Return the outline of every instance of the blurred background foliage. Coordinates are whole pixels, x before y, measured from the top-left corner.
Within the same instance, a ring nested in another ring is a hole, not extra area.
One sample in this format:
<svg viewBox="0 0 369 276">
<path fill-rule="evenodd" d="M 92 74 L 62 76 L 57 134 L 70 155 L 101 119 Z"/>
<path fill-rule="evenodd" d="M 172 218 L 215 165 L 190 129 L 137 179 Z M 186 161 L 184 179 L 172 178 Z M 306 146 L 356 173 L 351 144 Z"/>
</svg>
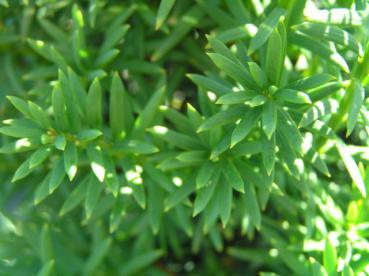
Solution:
<svg viewBox="0 0 369 276">
<path fill-rule="evenodd" d="M 88 0 L 0 0 L 0 113 L 5 125 L 1 128 L 0 193 L 0 275 L 334 275 L 369 275 L 369 205 L 366 193 L 369 187 L 369 102 L 367 98 L 369 49 L 366 45 L 369 29 L 367 1 L 256 0 L 126 1 Z M 241 129 L 244 112 L 256 112 L 250 129 Z"/>
</svg>

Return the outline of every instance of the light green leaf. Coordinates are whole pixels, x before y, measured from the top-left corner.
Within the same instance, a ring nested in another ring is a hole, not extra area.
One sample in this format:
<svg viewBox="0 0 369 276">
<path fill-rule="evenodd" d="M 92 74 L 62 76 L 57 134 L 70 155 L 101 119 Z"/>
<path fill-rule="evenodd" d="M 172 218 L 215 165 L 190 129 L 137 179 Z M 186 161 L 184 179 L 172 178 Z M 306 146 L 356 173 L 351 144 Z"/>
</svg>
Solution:
<svg viewBox="0 0 369 276">
<path fill-rule="evenodd" d="M 161 0 L 160 3 L 158 10 L 158 12 L 156 18 L 155 29 L 158 30 L 159 30 L 162 24 L 164 23 L 168 16 L 170 12 L 176 1 L 177 0 Z"/>
<path fill-rule="evenodd" d="M 262 128 L 264 132 L 268 138 L 269 139 L 271 138 L 276 129 L 277 123 L 277 108 L 273 102 L 272 101 L 268 101 L 263 107 L 262 116 Z"/>
<path fill-rule="evenodd" d="M 164 195 L 162 189 L 161 189 L 156 186 L 152 185 L 154 183 L 150 183 L 148 186 L 148 200 L 147 198 L 148 204 L 148 211 L 150 224 L 154 234 L 158 234 L 161 222 L 161 218 L 163 213 L 164 207 L 163 201 L 164 197 Z"/>
<path fill-rule="evenodd" d="M 166 87 L 165 80 L 163 79 L 159 81 L 158 87 L 154 94 L 151 97 L 144 109 L 136 120 L 134 124 L 135 129 L 133 136 L 142 135 L 144 131 L 147 127 L 151 126 L 158 113 L 159 106 L 161 105 L 165 97 L 166 90 Z"/>
<path fill-rule="evenodd" d="M 187 77 L 189 78 L 196 84 L 200 87 L 204 89 L 204 91 L 210 91 L 214 93 L 218 96 L 223 96 L 221 95 L 229 94 L 233 92 L 232 87 L 228 86 L 225 85 L 225 84 L 208 77 L 203 76 L 195 74 L 188 74 Z"/>
<path fill-rule="evenodd" d="M 241 91 L 237 92 L 234 92 L 223 95 L 216 101 L 216 104 L 228 104 L 226 105 L 235 104 L 240 104 L 244 103 L 248 101 L 257 95 L 258 94 L 254 91 Z"/>
<path fill-rule="evenodd" d="M 227 181 L 235 190 L 240 192 L 243 193 L 245 192 L 244 187 L 245 186 L 241 176 L 238 170 L 235 166 L 231 160 L 226 160 L 228 161 L 224 161 L 222 165 L 222 171 L 224 176 Z"/>
<path fill-rule="evenodd" d="M 339 141 L 336 144 L 337 149 L 344 163 L 347 170 L 353 181 L 355 185 L 361 193 L 362 197 L 366 198 L 366 187 L 359 169 L 355 161 L 351 155 L 347 147 L 343 142 Z"/>
<path fill-rule="evenodd" d="M 78 158 L 77 148 L 74 142 L 68 142 L 65 149 L 64 154 L 64 164 L 65 172 L 66 172 L 68 176 L 70 181 L 72 181 L 74 178 L 77 172 Z"/>
<path fill-rule="evenodd" d="M 270 138 L 266 139 L 264 137 L 263 142 L 263 151 L 262 155 L 263 161 L 264 166 L 269 176 L 270 174 L 271 176 L 273 169 L 274 171 L 274 166 L 276 158 L 276 141 L 274 133 Z"/>
<path fill-rule="evenodd" d="M 329 47 L 324 44 L 318 40 L 313 39 L 307 36 L 302 34 L 293 33 L 289 35 L 289 40 L 300 47 L 310 50 L 310 51 L 331 63 L 337 66 L 342 69 L 345 73 L 349 73 L 350 71 L 349 67 L 345 60 L 336 50 Z"/>
<path fill-rule="evenodd" d="M 120 275 L 137 275 L 140 271 L 146 267 L 148 267 L 160 258 L 164 253 L 163 251 L 159 250 L 152 250 L 135 256 L 131 258 L 121 266 L 120 273 Z"/>
<path fill-rule="evenodd" d="M 114 28 L 110 29 L 110 31 L 106 31 L 103 43 L 99 49 L 99 53 L 104 53 L 111 49 L 117 45 L 121 42 L 127 33 L 131 26 L 127 25 L 119 25 Z"/>
<path fill-rule="evenodd" d="M 50 175 L 49 173 L 37 187 L 35 191 L 34 200 L 34 205 L 37 205 L 49 195 L 49 185 Z"/>
<path fill-rule="evenodd" d="M 215 187 L 217 183 L 211 183 L 211 184 L 204 187 L 197 191 L 197 192 L 194 204 L 193 217 L 194 217 L 204 210 L 212 197 L 213 193 L 214 193 Z"/>
<path fill-rule="evenodd" d="M 99 137 L 103 134 L 100 130 L 94 129 L 86 129 L 79 131 L 77 134 L 77 139 L 81 142 L 89 142 L 93 140 L 94 140 Z"/>
<path fill-rule="evenodd" d="M 324 116 L 330 115 L 336 113 L 338 110 L 338 102 L 334 99 L 326 99 L 321 101 L 314 103 L 314 105 L 309 108 L 303 115 L 301 120 L 299 124 L 300 127 L 305 127 Z"/>
<path fill-rule="evenodd" d="M 41 269 L 37 274 L 37 276 L 46 276 L 53 275 L 51 274 L 54 269 L 55 264 L 55 260 L 50 260 L 44 264 L 43 265 L 41 268 Z"/>
<path fill-rule="evenodd" d="M 171 144 L 175 144 L 177 147 L 185 149 L 201 149 L 202 145 L 199 141 L 192 137 L 169 129 L 163 126 L 155 126 L 151 129 L 149 129 L 149 132 L 158 137 Z"/>
<path fill-rule="evenodd" d="M 92 215 L 95 208 L 98 203 L 101 193 L 103 189 L 103 184 L 96 180 L 98 180 L 93 175 L 89 175 L 89 176 L 86 181 L 88 183 L 88 187 L 84 188 L 86 189 L 85 196 L 84 207 L 86 215 L 86 216 L 87 221 L 91 216 Z"/>
<path fill-rule="evenodd" d="M 327 272 L 328 275 L 335 275 L 337 271 L 337 254 L 336 250 L 329 237 L 327 237 L 325 241 L 325 246 L 323 254 L 323 263 L 324 267 Z"/>
<path fill-rule="evenodd" d="M 67 143 L 67 141 L 64 134 L 60 134 L 62 135 L 58 135 L 55 139 L 54 144 L 56 148 L 62 151 L 64 151 Z"/>
<path fill-rule="evenodd" d="M 88 124 L 93 127 L 97 127 L 101 126 L 102 122 L 102 92 L 99 81 L 96 77 L 90 86 L 88 93 L 87 100 L 87 112 L 86 116 Z"/>
<path fill-rule="evenodd" d="M 271 34 L 272 34 L 273 30 L 277 25 L 281 16 L 285 13 L 283 9 L 277 7 L 276 9 L 275 7 L 262 23 L 259 28 L 255 36 L 251 39 L 249 48 L 247 54 L 250 55 L 262 46 L 268 39 Z"/>
<path fill-rule="evenodd" d="M 306 93 L 300 91 L 289 89 L 282 89 L 278 91 L 277 91 L 275 95 L 275 99 L 289 102 L 293 103 L 302 104 L 311 103 L 311 101 L 309 97 Z"/>
<path fill-rule="evenodd" d="M 214 127 L 219 127 L 223 125 L 231 123 L 235 121 L 241 117 L 247 110 L 247 108 L 243 106 L 240 107 L 236 106 L 238 107 L 233 107 L 226 110 L 221 111 L 210 117 L 205 120 L 200 126 L 198 130 L 198 132 L 200 132 L 211 129 Z"/>
<path fill-rule="evenodd" d="M 191 163 L 205 162 L 208 158 L 208 153 L 205 151 L 197 150 L 199 151 L 189 151 L 179 154 L 176 158 L 182 162 Z"/>
<path fill-rule="evenodd" d="M 29 163 L 30 163 L 30 159 L 28 159 L 22 163 L 15 172 L 13 177 L 11 181 L 11 182 L 15 182 L 16 181 L 24 178 L 30 174 L 34 168 L 30 168 Z"/>
<path fill-rule="evenodd" d="M 31 155 L 29 163 L 29 168 L 32 169 L 38 166 L 45 161 L 50 154 L 51 153 L 51 149 L 49 148 L 40 148 Z"/>
<path fill-rule="evenodd" d="M 218 67 L 223 71 L 230 77 L 235 81 L 239 83 L 246 89 L 257 89 L 257 86 L 255 82 L 246 68 L 226 57 L 220 54 L 212 53 L 207 54 L 217 67 Z"/>
<path fill-rule="evenodd" d="M 110 90 L 110 107 L 109 112 L 110 126 L 112 130 L 114 136 L 118 138 L 122 136 L 122 132 L 127 131 L 132 127 L 133 123 L 133 117 L 131 108 L 127 92 L 117 72 L 113 74 L 112 82 Z"/>
<path fill-rule="evenodd" d="M 13 96 L 7 96 L 7 98 L 16 109 L 25 115 L 29 115 L 29 108 L 27 102 L 20 98 Z"/>
<path fill-rule="evenodd" d="M 354 79 L 349 87 L 346 92 L 351 94 L 350 97 L 348 114 L 347 123 L 347 131 L 346 136 L 350 135 L 352 132 L 356 124 L 360 111 L 362 105 L 365 97 L 365 92 L 359 80 Z"/>
<path fill-rule="evenodd" d="M 242 117 L 241 121 L 237 124 L 232 133 L 231 139 L 231 143 L 230 147 L 232 148 L 238 143 L 245 139 L 252 129 L 257 123 L 261 115 L 261 109 L 259 108 L 252 108 Z"/>
<path fill-rule="evenodd" d="M 155 146 L 150 143 L 136 140 L 128 140 L 126 141 L 114 143 L 113 148 L 113 153 L 123 153 L 142 154 L 150 154 L 160 151 Z"/>
<path fill-rule="evenodd" d="M 329 25 L 316 23 L 305 22 L 303 23 L 292 27 L 296 30 L 306 34 L 315 38 L 319 40 L 323 39 L 327 41 L 331 41 L 342 46 L 351 50 L 357 54 L 362 55 L 362 50 L 360 44 L 356 40 L 351 34 L 336 26 Z"/>
<path fill-rule="evenodd" d="M 49 182 L 49 194 L 51 194 L 59 187 L 63 180 L 65 176 L 65 174 L 63 158 L 59 158 L 51 171 Z"/>
<path fill-rule="evenodd" d="M 248 64 L 251 75 L 260 88 L 264 89 L 267 84 L 267 78 L 265 74 L 258 64 L 254 62 L 249 62 Z"/>
<path fill-rule="evenodd" d="M 233 196 L 232 185 L 224 181 L 221 181 L 218 185 L 219 187 L 217 192 L 221 193 L 220 194 L 219 198 L 221 199 L 219 203 L 219 214 L 222 222 L 223 228 L 225 228 L 229 220 L 231 213 Z"/>
<path fill-rule="evenodd" d="M 79 205 L 85 197 L 89 186 L 89 175 L 82 180 L 81 180 L 69 195 L 63 204 L 59 213 L 60 217 L 69 212 Z"/>
<path fill-rule="evenodd" d="M 265 72 L 267 76 L 271 83 L 278 86 L 282 72 L 284 64 L 285 54 L 284 43 L 280 34 L 276 28 L 272 33 L 268 41 L 267 47 L 265 67 Z"/>
<path fill-rule="evenodd" d="M 211 180 L 216 171 L 217 167 L 213 162 L 208 161 L 204 163 L 203 163 L 197 173 L 196 178 L 196 188 L 199 189 L 211 184 Z"/>
<path fill-rule="evenodd" d="M 91 168 L 94 173 L 99 181 L 102 182 L 104 181 L 106 172 L 103 160 L 103 154 L 100 146 L 89 144 L 87 148 L 87 153 Z"/>
<path fill-rule="evenodd" d="M 165 202 L 165 212 L 169 211 L 170 209 L 183 202 L 195 189 L 195 177 L 191 177 L 187 179 L 186 179 L 183 184 L 172 193 L 170 195 Z"/>
<path fill-rule="evenodd" d="M 69 127 L 69 123 L 66 108 L 64 96 L 59 85 L 56 85 L 53 90 L 52 95 L 52 100 L 53 112 L 57 129 L 62 131 L 66 131 Z"/>
</svg>

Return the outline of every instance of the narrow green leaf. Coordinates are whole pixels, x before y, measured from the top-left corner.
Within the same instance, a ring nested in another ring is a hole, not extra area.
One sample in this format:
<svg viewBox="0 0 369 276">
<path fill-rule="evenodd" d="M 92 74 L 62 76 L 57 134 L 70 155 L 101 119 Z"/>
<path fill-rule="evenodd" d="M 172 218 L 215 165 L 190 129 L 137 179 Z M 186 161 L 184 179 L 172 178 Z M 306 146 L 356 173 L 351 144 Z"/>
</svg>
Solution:
<svg viewBox="0 0 369 276">
<path fill-rule="evenodd" d="M 263 95 L 258 95 L 254 97 L 248 102 L 246 103 L 251 107 L 255 107 L 263 105 L 268 99 L 268 98 Z"/>
<path fill-rule="evenodd" d="M 336 50 L 331 47 L 326 46 L 326 45 L 319 41 L 302 34 L 293 33 L 289 36 L 289 40 L 293 43 L 301 47 L 309 50 L 320 57 L 337 66 L 342 69 L 345 73 L 349 73 L 350 70 L 345 60 Z"/>
<path fill-rule="evenodd" d="M 263 71 L 257 63 L 253 62 L 249 62 L 248 64 L 251 75 L 260 88 L 265 88 L 265 87 L 267 84 L 267 77 Z"/>
<path fill-rule="evenodd" d="M 14 182 L 18 180 L 22 179 L 29 175 L 32 171 L 34 169 L 31 169 L 29 165 L 30 161 L 30 159 L 28 159 L 22 163 L 15 172 L 13 177 L 11 181 Z"/>
<path fill-rule="evenodd" d="M 335 275 L 337 271 L 337 254 L 336 250 L 329 237 L 327 237 L 325 241 L 325 246 L 323 254 L 323 263 L 324 267 L 327 272 L 328 275 Z"/>
<path fill-rule="evenodd" d="M 213 162 L 208 161 L 201 165 L 201 166 L 197 173 L 196 178 L 196 188 L 199 189 L 209 185 L 210 183 L 211 185 L 211 180 L 216 171 L 217 167 Z"/>
<path fill-rule="evenodd" d="M 313 106 L 312 106 L 304 113 L 302 118 L 299 124 L 300 127 L 305 127 L 311 124 L 318 119 L 319 119 L 324 116 L 330 115 L 336 113 L 338 110 L 338 103 L 336 100 L 332 99 L 326 99 L 324 100 L 316 102 Z"/>
<path fill-rule="evenodd" d="M 29 163 L 29 168 L 32 169 L 38 166 L 45 161 L 50 154 L 51 153 L 51 149 L 49 148 L 44 148 L 41 148 L 36 151 L 31 155 Z"/>
<path fill-rule="evenodd" d="M 208 77 L 203 76 L 195 74 L 188 74 L 187 77 L 189 78 L 196 84 L 200 87 L 204 89 L 204 91 L 210 91 L 214 93 L 218 96 L 223 96 L 221 95 L 229 94 L 233 92 L 232 87 L 228 86 L 225 85 L 225 84 Z"/>
<path fill-rule="evenodd" d="M 211 183 L 211 184 L 204 187 L 197 191 L 197 192 L 194 204 L 193 217 L 197 216 L 198 214 L 204 210 L 212 197 L 213 194 L 217 183 Z"/>
<path fill-rule="evenodd" d="M 154 234 L 158 234 L 161 222 L 161 218 L 163 213 L 164 208 L 163 199 L 163 191 L 159 188 L 153 185 L 148 185 L 148 211 L 150 224 Z M 149 183 L 152 184 L 154 183 Z"/>
<path fill-rule="evenodd" d="M 303 143 L 303 139 L 301 134 L 295 122 L 289 114 L 288 112 L 282 109 L 279 109 L 278 116 L 278 129 L 283 132 L 287 139 L 291 147 L 295 149 L 298 153 L 303 154 L 303 150 L 302 147 Z"/>
<path fill-rule="evenodd" d="M 155 146 L 150 143 L 136 140 L 126 140 L 126 141 L 114 143 L 113 148 L 113 152 L 116 153 L 124 153 L 143 154 L 150 154 L 160 151 Z"/>
<path fill-rule="evenodd" d="M 104 53 L 111 49 L 120 43 L 124 38 L 131 26 L 127 25 L 119 25 L 111 29 L 109 28 L 110 31 L 106 31 L 105 34 L 104 41 L 99 50 L 99 53 Z"/>
<path fill-rule="evenodd" d="M 237 124 L 232 133 L 231 139 L 231 143 L 230 147 L 232 148 L 237 144 L 243 140 L 245 139 L 252 129 L 257 123 L 261 115 L 261 109 L 259 108 L 252 108 L 242 117 L 241 121 Z"/>
<path fill-rule="evenodd" d="M 62 151 L 64 151 L 66 146 L 67 142 L 66 138 L 64 134 L 60 134 L 62 135 L 58 135 L 55 139 L 54 144 L 56 148 Z"/>
<path fill-rule="evenodd" d="M 183 202 L 195 189 L 195 177 L 191 177 L 187 179 L 186 179 L 183 184 L 172 193 L 169 196 L 165 202 L 165 210 L 166 212 L 170 210 L 170 209 Z"/>
<path fill-rule="evenodd" d="M 260 229 L 261 225 L 261 214 L 259 205 L 257 201 L 257 198 L 255 190 L 253 186 L 247 181 L 245 181 L 245 191 L 244 195 L 242 195 L 244 201 L 247 208 L 247 211 L 250 217 L 251 223 L 258 229 Z"/>
<path fill-rule="evenodd" d="M 342 142 L 338 141 L 336 144 L 337 149 L 344 163 L 346 168 L 354 183 L 364 198 L 366 197 L 366 187 L 359 169 L 355 161 L 348 150 L 346 145 Z"/>
<path fill-rule="evenodd" d="M 159 107 L 162 103 L 165 97 L 166 90 L 166 86 L 164 82 L 166 80 L 161 80 L 156 91 L 155 92 L 151 97 L 144 109 L 136 120 L 134 125 L 135 127 L 134 135 L 141 135 L 146 128 L 152 125 L 153 122 L 158 112 Z"/>
<path fill-rule="evenodd" d="M 212 116 L 208 118 L 202 123 L 197 131 L 198 132 L 200 132 L 211 129 L 214 127 L 219 127 L 233 122 L 240 118 L 247 110 L 247 108 L 243 106 L 239 107 L 238 105 L 237 107 L 233 107 L 226 110 L 221 111 Z"/>
<path fill-rule="evenodd" d="M 144 168 L 145 171 L 155 183 L 159 185 L 165 190 L 169 192 L 172 192 L 174 188 L 175 187 L 173 182 L 170 180 L 169 176 L 168 176 L 161 171 L 154 167 L 149 164 L 146 164 Z"/>
<path fill-rule="evenodd" d="M 13 96 L 7 96 L 7 98 L 16 109 L 25 115 L 29 115 L 29 108 L 27 102 L 20 98 Z"/>
<path fill-rule="evenodd" d="M 78 158 L 77 148 L 75 144 L 72 142 L 68 142 L 65 149 L 64 154 L 64 165 L 65 171 L 68 176 L 70 181 L 72 181 L 74 178 L 77 172 Z"/>
<path fill-rule="evenodd" d="M 37 205 L 49 195 L 49 185 L 50 175 L 49 173 L 37 187 L 35 191 L 34 200 L 34 205 Z"/>
<path fill-rule="evenodd" d="M 263 142 L 263 151 L 262 155 L 263 161 L 264 166 L 269 176 L 270 174 L 271 176 L 273 169 L 274 171 L 274 167 L 276 156 L 276 141 L 274 133 L 271 137 L 272 138 L 265 139 L 264 137 Z"/>
<path fill-rule="evenodd" d="M 257 86 L 255 82 L 246 68 L 224 56 L 219 54 L 213 53 L 209 53 L 208 55 L 215 65 L 222 70 L 230 77 L 235 81 L 239 83 L 246 89 L 257 89 Z"/>
<path fill-rule="evenodd" d="M 41 269 L 37 274 L 37 276 L 46 276 L 53 275 L 51 274 L 54 269 L 55 264 L 55 260 L 50 260 L 44 264 L 43 265 Z"/>
<path fill-rule="evenodd" d="M 362 17 L 360 11 L 343 8 L 332 8 L 330 9 L 318 9 L 313 12 L 307 13 L 305 16 L 305 20 L 313 22 L 316 22 L 331 25 L 344 25 L 352 27 L 353 26 L 358 26 L 362 25 Z"/>
<path fill-rule="evenodd" d="M 179 154 L 176 158 L 182 162 L 191 163 L 205 162 L 208 158 L 208 154 L 206 151 L 202 151 L 200 150 L 198 151 L 190 151 Z"/>
<path fill-rule="evenodd" d="M 69 123 L 66 108 L 64 96 L 59 85 L 56 85 L 53 90 L 52 95 L 52 100 L 53 112 L 57 129 L 61 131 L 66 131 L 69 127 Z"/>
<path fill-rule="evenodd" d="M 277 25 L 281 16 L 285 13 L 283 9 L 277 7 L 276 9 L 275 7 L 262 23 L 259 28 L 255 36 L 251 39 L 249 48 L 247 54 L 250 55 L 262 46 L 268 39 L 271 34 L 272 34 L 273 30 Z"/>
<path fill-rule="evenodd" d="M 77 139 L 81 142 L 89 142 L 93 140 L 94 140 L 99 137 L 103 134 L 100 130 L 94 129 L 86 129 L 79 131 L 77 134 Z"/>
<path fill-rule="evenodd" d="M 145 253 L 134 256 L 136 257 L 131 258 L 121 266 L 120 273 L 120 275 L 135 275 L 139 274 L 140 271 L 146 267 L 149 267 L 162 256 L 164 252 L 160 250 L 156 250 L 154 251 L 149 251 Z"/>
<path fill-rule="evenodd" d="M 297 80 L 288 84 L 286 88 L 302 91 L 310 90 L 310 89 L 319 87 L 332 81 L 334 81 L 334 76 L 328 74 L 322 73 L 323 74 L 318 74 L 300 79 Z"/>
<path fill-rule="evenodd" d="M 241 104 L 246 102 L 250 100 L 258 94 L 254 91 L 240 91 L 238 92 L 234 92 L 223 95 L 216 101 L 216 104 L 228 104 L 226 105 L 235 104 Z"/>
<path fill-rule="evenodd" d="M 210 36 L 207 36 L 208 41 L 211 47 L 214 51 L 214 52 L 223 56 L 231 60 L 236 63 L 240 63 L 237 59 L 235 55 L 230 51 L 224 43 L 214 37 Z"/>
<path fill-rule="evenodd" d="M 245 186 L 241 176 L 238 170 L 235 166 L 231 160 L 228 160 L 223 163 L 222 171 L 224 176 L 227 181 L 235 190 L 240 192 L 243 193 L 245 192 L 244 187 Z"/>
<path fill-rule="evenodd" d="M 341 275 L 344 276 L 354 276 L 355 274 L 351 267 L 349 266 L 351 265 L 345 264 Z"/>
<path fill-rule="evenodd" d="M 158 10 L 158 12 L 156 18 L 155 29 L 158 30 L 159 30 L 162 24 L 164 23 L 168 16 L 171 10 L 174 5 L 176 0 L 161 0 L 160 3 Z"/>
<path fill-rule="evenodd" d="M 86 216 L 87 221 L 91 216 L 99 200 L 101 193 L 103 189 L 103 184 L 96 180 L 98 180 L 92 175 L 91 174 L 88 178 L 87 182 L 89 186 L 85 188 L 86 190 L 84 205 Z"/>
<path fill-rule="evenodd" d="M 133 117 L 128 97 L 127 92 L 117 72 L 113 74 L 113 75 L 110 93 L 110 107 L 109 111 L 110 125 L 114 136 L 118 138 L 122 136 L 124 131 L 128 131 L 132 127 L 133 121 Z"/>
<path fill-rule="evenodd" d="M 268 101 L 263 107 L 262 116 L 262 128 L 264 132 L 268 138 L 269 139 L 271 138 L 276 129 L 277 123 L 277 109 L 275 105 L 272 101 Z"/>
<path fill-rule="evenodd" d="M 40 129 L 36 127 L 28 127 L 13 125 L 15 126 L 9 126 L 1 127 L 0 129 L 0 133 L 1 133 L 7 136 L 18 138 L 22 138 L 26 137 L 30 138 L 35 137 L 41 137 L 41 136 L 44 132 Z"/>
<path fill-rule="evenodd" d="M 311 101 L 309 97 L 306 93 L 300 91 L 289 89 L 281 89 L 277 91 L 275 95 L 275 99 L 289 102 L 293 103 L 302 104 L 307 104 L 311 103 Z"/>
<path fill-rule="evenodd" d="M 233 193 L 232 189 L 232 185 L 224 181 L 221 181 L 221 182 L 217 184 L 220 186 L 218 191 L 220 194 L 219 198 L 221 198 L 220 202 L 219 203 L 219 214 L 222 222 L 223 228 L 225 228 L 229 220 L 231 214 L 232 204 Z"/>
<path fill-rule="evenodd" d="M 360 111 L 362 105 L 365 97 L 365 92 L 363 87 L 362 86 L 360 81 L 355 79 L 356 80 L 352 80 L 353 84 L 348 88 L 346 93 L 350 93 L 351 94 L 350 98 L 348 114 L 347 123 L 347 131 L 346 136 L 350 135 L 352 132 L 356 124 Z"/>
<path fill-rule="evenodd" d="M 272 33 L 268 41 L 266 57 L 265 72 L 267 76 L 271 83 L 278 86 L 282 72 L 285 57 L 284 53 L 285 49 L 284 50 L 285 45 L 283 43 L 282 38 L 277 29 L 275 29 Z"/>
<path fill-rule="evenodd" d="M 312 276 L 328 276 L 327 272 L 326 271 L 323 266 L 319 263 L 313 258 L 310 257 L 309 259 L 311 272 L 312 272 Z"/>
<path fill-rule="evenodd" d="M 116 169 L 116 165 L 112 157 L 108 155 L 104 155 L 104 163 L 106 171 L 105 182 L 109 190 L 113 195 L 115 197 L 117 197 L 119 192 L 120 186 L 120 181 L 118 177 Z"/>
<path fill-rule="evenodd" d="M 59 187 L 63 180 L 65 176 L 65 174 L 63 158 L 60 158 L 56 163 L 51 171 L 49 183 L 49 194 L 51 194 Z"/>
<path fill-rule="evenodd" d="M 103 154 L 100 146 L 89 144 L 87 148 L 87 153 L 91 168 L 94 173 L 99 181 L 103 182 L 105 178 L 105 173 L 106 173 L 104 164 L 103 159 Z"/>
<path fill-rule="evenodd" d="M 59 213 L 60 217 L 67 213 L 69 212 L 79 205 L 85 197 L 87 193 L 87 190 L 89 186 L 89 175 L 85 177 L 84 178 L 84 179 L 80 181 L 70 194 L 69 194 L 67 198 L 63 204 Z"/>
<path fill-rule="evenodd" d="M 295 30 L 302 32 L 319 40 L 323 39 L 329 41 L 331 41 L 342 46 L 351 50 L 357 54 L 362 55 L 362 50 L 360 44 L 356 40 L 351 34 L 336 26 L 329 25 L 316 23 L 304 22 L 304 23 L 294 26 Z"/>
<path fill-rule="evenodd" d="M 102 122 L 102 93 L 99 81 L 96 77 L 90 86 L 88 93 L 87 100 L 87 105 L 88 109 L 86 115 L 88 124 L 93 127 L 97 127 L 101 126 Z"/>
</svg>

